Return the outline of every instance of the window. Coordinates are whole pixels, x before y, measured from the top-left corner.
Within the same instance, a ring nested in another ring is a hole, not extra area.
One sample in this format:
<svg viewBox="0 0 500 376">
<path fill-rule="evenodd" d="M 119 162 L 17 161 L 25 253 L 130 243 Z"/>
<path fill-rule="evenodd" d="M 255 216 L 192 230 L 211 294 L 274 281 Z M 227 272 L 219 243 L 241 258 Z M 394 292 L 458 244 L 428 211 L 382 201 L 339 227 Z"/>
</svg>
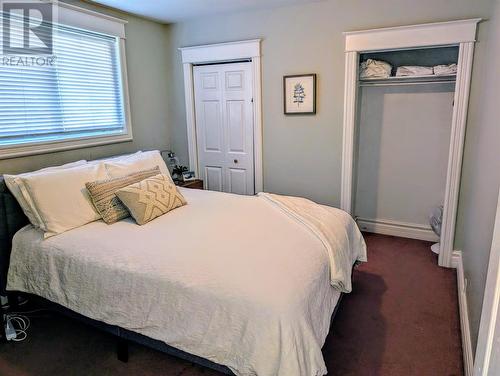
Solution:
<svg viewBox="0 0 500 376">
<path fill-rule="evenodd" d="M 18 154 L 21 148 L 21 154 L 87 145 L 122 141 L 132 139 L 125 104 L 121 58 L 121 38 L 79 28 L 54 23 L 52 35 L 52 63 L 47 55 L 37 61 L 28 55 L 3 55 L 0 67 L 0 154 L 7 156 Z M 21 27 L 13 27 L 10 31 L 12 40 L 23 36 Z"/>
</svg>

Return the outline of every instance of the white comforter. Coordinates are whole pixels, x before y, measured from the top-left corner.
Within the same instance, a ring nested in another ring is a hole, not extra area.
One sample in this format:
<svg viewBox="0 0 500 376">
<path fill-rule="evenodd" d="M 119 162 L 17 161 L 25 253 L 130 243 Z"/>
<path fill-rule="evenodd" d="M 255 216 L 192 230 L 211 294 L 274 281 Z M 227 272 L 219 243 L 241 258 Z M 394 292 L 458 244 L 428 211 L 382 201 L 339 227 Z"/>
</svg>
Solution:
<svg viewBox="0 0 500 376">
<path fill-rule="evenodd" d="M 339 210 L 317 205 L 309 201 L 264 194 L 252 197 L 183 189 L 188 204 L 143 226 L 138 226 L 130 219 L 111 225 L 98 221 L 45 240 L 40 232 L 28 226 L 19 231 L 14 238 L 7 289 L 29 292 L 46 298 L 91 318 L 128 329 L 165 342 L 172 346 L 227 366 L 238 375 L 324 375 L 327 371 L 320 351 L 329 330 L 330 318 L 341 290 L 350 291 L 350 268 L 356 260 L 366 260 L 366 248 L 360 233 L 350 216 Z"/>
</svg>

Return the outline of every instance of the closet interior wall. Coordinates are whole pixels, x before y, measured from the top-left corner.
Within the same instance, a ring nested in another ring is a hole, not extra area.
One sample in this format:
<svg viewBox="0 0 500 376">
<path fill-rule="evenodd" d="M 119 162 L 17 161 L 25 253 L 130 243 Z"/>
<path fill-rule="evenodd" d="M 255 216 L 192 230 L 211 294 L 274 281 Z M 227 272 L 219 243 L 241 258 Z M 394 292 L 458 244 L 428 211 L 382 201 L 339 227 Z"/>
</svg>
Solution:
<svg viewBox="0 0 500 376">
<path fill-rule="evenodd" d="M 355 163 L 356 163 L 354 199 L 354 214 L 358 219 L 361 228 L 367 230 L 366 223 L 395 226 L 408 229 L 411 237 L 411 228 L 420 230 L 420 235 L 429 240 L 439 240 L 431 231 L 429 224 L 429 215 L 434 208 L 443 204 L 444 200 L 455 87 L 454 77 L 431 77 L 421 82 L 410 79 L 391 79 L 378 82 L 359 81 Z M 383 60 L 393 65 L 392 76 L 396 74 L 396 67 L 404 65 L 433 66 L 440 64 L 456 63 L 458 59 L 458 46 L 369 53 L 360 54 L 360 63 L 368 59 Z"/>
</svg>

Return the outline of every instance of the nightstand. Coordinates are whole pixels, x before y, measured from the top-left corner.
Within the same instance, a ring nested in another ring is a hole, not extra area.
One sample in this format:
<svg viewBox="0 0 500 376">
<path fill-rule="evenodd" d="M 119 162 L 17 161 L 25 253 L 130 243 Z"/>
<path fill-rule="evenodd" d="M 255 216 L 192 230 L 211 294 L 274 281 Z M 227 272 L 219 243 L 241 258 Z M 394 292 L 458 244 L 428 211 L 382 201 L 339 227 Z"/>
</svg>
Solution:
<svg viewBox="0 0 500 376">
<path fill-rule="evenodd" d="M 184 181 L 175 182 L 176 185 L 180 187 L 188 188 L 193 189 L 199 189 L 203 190 L 204 189 L 203 184 L 203 180 L 198 179 L 194 179 L 196 180 L 188 181 L 184 182 Z"/>
</svg>

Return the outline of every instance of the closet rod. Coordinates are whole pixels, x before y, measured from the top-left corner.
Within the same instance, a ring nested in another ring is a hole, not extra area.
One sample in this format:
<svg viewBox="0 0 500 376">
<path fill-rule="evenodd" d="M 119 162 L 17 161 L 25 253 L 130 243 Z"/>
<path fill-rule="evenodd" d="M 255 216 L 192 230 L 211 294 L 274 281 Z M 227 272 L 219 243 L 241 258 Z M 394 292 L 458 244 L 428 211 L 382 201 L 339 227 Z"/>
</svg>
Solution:
<svg viewBox="0 0 500 376">
<path fill-rule="evenodd" d="M 383 86 L 397 86 L 418 85 L 438 84 L 449 83 L 454 83 L 457 81 L 453 80 L 444 80 L 440 81 L 427 81 L 405 82 L 395 82 L 375 83 L 359 82 L 358 86 L 362 87 Z"/>
</svg>

